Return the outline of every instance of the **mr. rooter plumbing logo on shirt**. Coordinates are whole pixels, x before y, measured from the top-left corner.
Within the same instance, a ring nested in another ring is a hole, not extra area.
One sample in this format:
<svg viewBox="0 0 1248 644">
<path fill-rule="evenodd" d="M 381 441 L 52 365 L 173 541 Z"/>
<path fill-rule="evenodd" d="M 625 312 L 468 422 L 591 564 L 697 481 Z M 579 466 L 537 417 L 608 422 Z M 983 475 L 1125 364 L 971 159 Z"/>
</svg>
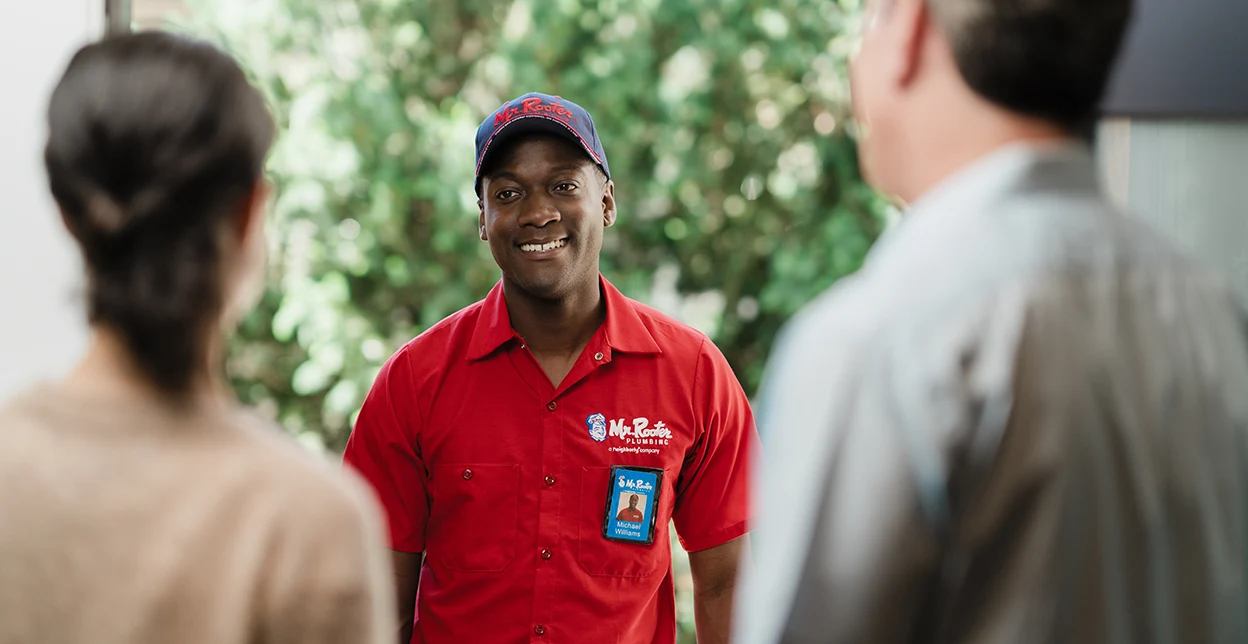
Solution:
<svg viewBox="0 0 1248 644">
<path fill-rule="evenodd" d="M 597 442 L 605 442 L 613 438 L 608 451 L 631 453 L 658 453 L 660 448 L 668 445 L 673 436 L 671 428 L 662 421 L 658 421 L 651 425 L 651 421 L 645 417 L 634 417 L 630 425 L 625 418 L 607 420 L 603 414 L 596 413 L 589 416 L 586 421 L 590 437 Z"/>
</svg>

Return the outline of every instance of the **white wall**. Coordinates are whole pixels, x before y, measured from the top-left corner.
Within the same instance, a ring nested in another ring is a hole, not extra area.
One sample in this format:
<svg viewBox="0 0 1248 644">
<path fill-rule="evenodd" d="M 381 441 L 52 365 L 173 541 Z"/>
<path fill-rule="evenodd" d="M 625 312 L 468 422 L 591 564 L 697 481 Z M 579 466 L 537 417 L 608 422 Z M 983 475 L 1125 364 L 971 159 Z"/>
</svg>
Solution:
<svg viewBox="0 0 1248 644">
<path fill-rule="evenodd" d="M 1129 199 L 1135 212 L 1169 234 L 1180 244 L 1212 265 L 1225 271 L 1246 303 L 1248 299 L 1248 166 L 1248 121 L 1223 120 L 1204 122 L 1133 122 L 1130 141 L 1132 168 L 1129 178 Z"/>
<path fill-rule="evenodd" d="M 79 293 L 81 287 L 80 264 L 74 246 L 62 227 L 48 192 L 40 154 L 45 135 L 43 112 L 51 90 L 74 51 L 102 33 L 104 0 L 4 0 L 4 19 L 0 21 L 0 75 L 3 97 L 0 101 L 0 174 L 4 200 L 0 215 L 0 400 L 6 399 L 35 382 L 65 372 L 86 347 L 87 333 Z"/>
<path fill-rule="evenodd" d="M 1248 169 L 1248 120 L 1229 120 L 1213 121 L 1163 120 L 1121 120 L 1105 124 L 1101 130 L 1101 154 L 1110 193 L 1134 215 L 1146 221 L 1189 252 L 1227 275 L 1244 301 L 1248 302 Z"/>
</svg>

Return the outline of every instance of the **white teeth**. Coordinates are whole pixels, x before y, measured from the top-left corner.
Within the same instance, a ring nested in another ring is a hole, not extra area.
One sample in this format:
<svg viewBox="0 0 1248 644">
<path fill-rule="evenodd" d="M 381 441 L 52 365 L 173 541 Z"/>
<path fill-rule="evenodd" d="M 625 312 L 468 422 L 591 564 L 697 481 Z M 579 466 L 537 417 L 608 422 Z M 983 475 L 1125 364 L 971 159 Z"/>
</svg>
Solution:
<svg viewBox="0 0 1248 644">
<path fill-rule="evenodd" d="M 521 250 L 527 252 L 544 252 L 563 247 L 565 243 L 565 240 L 561 239 L 555 241 L 544 243 L 546 244 L 524 244 L 520 246 Z"/>
</svg>

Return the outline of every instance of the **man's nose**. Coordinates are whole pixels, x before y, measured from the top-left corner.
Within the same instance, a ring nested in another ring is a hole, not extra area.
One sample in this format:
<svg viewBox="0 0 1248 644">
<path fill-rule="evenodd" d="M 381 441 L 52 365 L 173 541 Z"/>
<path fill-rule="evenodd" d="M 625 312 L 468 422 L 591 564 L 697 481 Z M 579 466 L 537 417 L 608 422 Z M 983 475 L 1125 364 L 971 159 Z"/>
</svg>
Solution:
<svg viewBox="0 0 1248 644">
<path fill-rule="evenodd" d="M 552 222 L 560 219 L 560 214 L 552 199 L 543 192 L 539 192 L 522 203 L 519 223 L 523 226 L 530 226 L 540 228 Z"/>
</svg>

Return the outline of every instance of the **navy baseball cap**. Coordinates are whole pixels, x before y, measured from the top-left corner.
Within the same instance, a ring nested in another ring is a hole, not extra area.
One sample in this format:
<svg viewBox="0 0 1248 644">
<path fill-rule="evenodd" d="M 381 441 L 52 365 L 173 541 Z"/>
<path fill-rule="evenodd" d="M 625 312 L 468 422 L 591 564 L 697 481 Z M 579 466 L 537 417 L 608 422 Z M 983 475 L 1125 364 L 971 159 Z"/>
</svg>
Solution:
<svg viewBox="0 0 1248 644">
<path fill-rule="evenodd" d="M 522 135 L 544 133 L 562 137 L 581 148 L 599 166 L 609 179 L 610 175 L 606 156 L 590 115 L 581 106 L 560 97 L 539 93 L 528 93 L 506 103 L 481 123 L 476 134 L 476 173 L 475 188 L 479 194 L 481 183 L 481 172 L 487 157 L 492 150 L 500 148 L 506 141 Z"/>
</svg>

